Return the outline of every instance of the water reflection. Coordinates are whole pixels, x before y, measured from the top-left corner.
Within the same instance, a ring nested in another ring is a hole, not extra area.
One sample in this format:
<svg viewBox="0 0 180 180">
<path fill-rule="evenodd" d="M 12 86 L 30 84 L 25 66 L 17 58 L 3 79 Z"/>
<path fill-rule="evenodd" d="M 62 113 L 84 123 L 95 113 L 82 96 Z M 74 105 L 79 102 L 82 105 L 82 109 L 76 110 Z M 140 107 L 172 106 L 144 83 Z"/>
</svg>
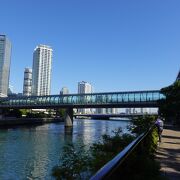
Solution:
<svg viewBox="0 0 180 180">
<path fill-rule="evenodd" d="M 104 120 L 100 121 L 87 119 L 89 120 L 75 120 L 74 123 L 73 128 L 64 128 L 64 123 L 48 124 L 37 126 L 30 126 L 26 127 L 22 126 L 13 128 L 0 129 L 0 179 L 6 180 L 7 179 L 51 179 L 51 171 L 54 166 L 58 164 L 59 158 L 63 148 L 64 144 L 71 142 L 75 143 L 75 144 L 79 142 L 88 146 L 97 141 L 100 140 L 102 134 L 111 134 L 111 131 L 116 128 L 121 127 L 125 130 L 128 123 L 127 121 L 108 121 Z"/>
<path fill-rule="evenodd" d="M 64 143 L 65 141 L 68 145 L 68 143 L 72 143 L 73 141 L 73 127 L 65 127 L 64 130 Z"/>
</svg>

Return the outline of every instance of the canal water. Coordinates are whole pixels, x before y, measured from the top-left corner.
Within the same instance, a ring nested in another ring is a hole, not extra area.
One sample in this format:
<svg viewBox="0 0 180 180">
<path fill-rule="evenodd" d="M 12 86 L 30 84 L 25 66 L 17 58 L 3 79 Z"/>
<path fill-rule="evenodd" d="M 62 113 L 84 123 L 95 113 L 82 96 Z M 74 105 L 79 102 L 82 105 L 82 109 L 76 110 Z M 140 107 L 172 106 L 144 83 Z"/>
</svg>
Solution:
<svg viewBox="0 0 180 180">
<path fill-rule="evenodd" d="M 88 119 L 80 120 L 76 119 L 74 122 L 73 128 L 65 130 L 63 123 L 58 123 L 48 124 L 36 126 L 27 126 L 29 127 L 22 126 L 10 128 L 0 129 L 0 180 L 8 180 L 41 179 L 52 179 L 51 172 L 53 167 L 58 164 L 60 155 L 62 153 L 62 149 L 65 144 L 69 142 L 78 143 L 82 143 L 86 146 L 90 146 L 91 144 L 100 140 L 103 134 L 112 134 L 112 131 L 120 127 L 123 129 L 123 132 L 127 132 L 127 126 L 129 123 L 129 121 L 122 120 L 115 121 L 117 120 L 94 120 Z"/>
</svg>

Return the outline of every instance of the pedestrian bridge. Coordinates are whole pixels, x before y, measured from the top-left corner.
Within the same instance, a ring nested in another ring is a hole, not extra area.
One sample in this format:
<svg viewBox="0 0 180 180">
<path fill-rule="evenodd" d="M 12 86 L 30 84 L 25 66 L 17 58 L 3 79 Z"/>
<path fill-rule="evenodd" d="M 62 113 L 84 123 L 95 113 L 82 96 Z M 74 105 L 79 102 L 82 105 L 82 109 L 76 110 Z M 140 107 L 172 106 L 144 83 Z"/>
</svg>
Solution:
<svg viewBox="0 0 180 180">
<path fill-rule="evenodd" d="M 76 94 L 60 95 L 38 96 L 28 96 L 5 98 L 0 98 L 0 107 L 1 109 L 6 108 L 21 108 L 25 109 L 32 108 L 40 108 L 38 109 L 47 108 L 111 108 L 115 107 L 119 108 L 134 107 L 158 107 L 158 100 L 163 99 L 166 97 L 157 90 L 153 90 L 151 91 L 141 91 L 119 92 L 98 93 L 86 94 Z"/>
</svg>

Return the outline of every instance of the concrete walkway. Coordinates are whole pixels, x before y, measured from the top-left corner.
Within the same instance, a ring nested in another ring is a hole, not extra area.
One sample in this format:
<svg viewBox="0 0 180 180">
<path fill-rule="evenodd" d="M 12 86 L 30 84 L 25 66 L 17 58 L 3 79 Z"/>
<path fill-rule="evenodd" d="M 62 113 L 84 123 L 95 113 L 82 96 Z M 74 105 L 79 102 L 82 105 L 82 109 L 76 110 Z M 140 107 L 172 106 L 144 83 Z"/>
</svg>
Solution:
<svg viewBox="0 0 180 180">
<path fill-rule="evenodd" d="M 162 137 L 162 141 L 163 142 L 159 143 L 157 151 L 157 158 L 161 165 L 161 171 L 164 176 L 171 180 L 180 180 L 180 129 L 176 129 L 170 126 L 168 127 L 166 127 L 163 131 Z"/>
</svg>

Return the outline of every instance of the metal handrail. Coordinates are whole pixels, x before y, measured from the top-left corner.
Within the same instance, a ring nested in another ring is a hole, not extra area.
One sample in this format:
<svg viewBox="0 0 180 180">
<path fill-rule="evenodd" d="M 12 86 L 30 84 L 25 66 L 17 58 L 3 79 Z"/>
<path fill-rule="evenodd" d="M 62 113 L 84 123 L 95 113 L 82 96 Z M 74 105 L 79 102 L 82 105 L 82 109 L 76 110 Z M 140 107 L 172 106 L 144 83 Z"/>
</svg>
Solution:
<svg viewBox="0 0 180 180">
<path fill-rule="evenodd" d="M 150 127 L 149 130 L 148 130 L 140 135 L 133 141 L 127 146 L 117 155 L 111 160 L 107 163 L 94 175 L 89 179 L 91 180 L 99 180 L 108 178 L 109 176 L 113 174 L 113 173 L 124 161 L 138 145 L 143 139 L 147 136 L 154 126 L 154 125 Z"/>
</svg>

